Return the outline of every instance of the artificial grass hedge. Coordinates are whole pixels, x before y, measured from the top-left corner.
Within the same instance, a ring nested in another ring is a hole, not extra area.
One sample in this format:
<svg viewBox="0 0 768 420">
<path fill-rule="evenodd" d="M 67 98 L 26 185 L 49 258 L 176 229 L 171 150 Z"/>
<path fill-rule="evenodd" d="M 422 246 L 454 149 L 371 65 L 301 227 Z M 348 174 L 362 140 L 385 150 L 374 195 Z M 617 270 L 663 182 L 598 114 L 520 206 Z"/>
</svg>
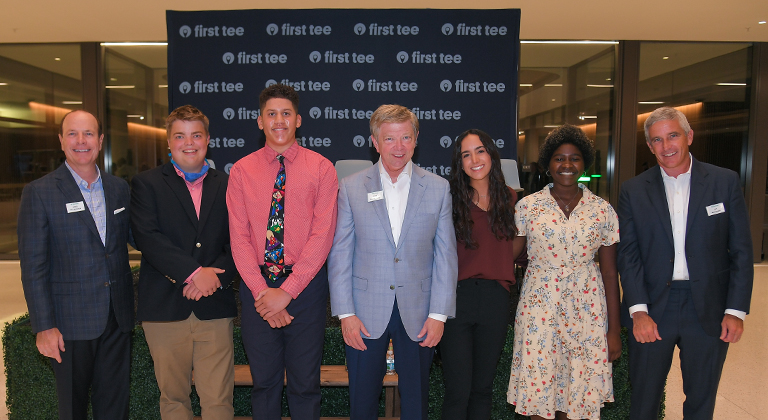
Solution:
<svg viewBox="0 0 768 420">
<path fill-rule="evenodd" d="M 8 420 L 57 419 L 56 393 L 52 369 L 47 359 L 38 353 L 27 315 L 6 324 L 2 336 L 6 374 Z M 138 326 L 134 329 L 132 348 L 130 418 L 134 420 L 145 419 L 160 419 L 158 402 L 159 392 L 154 375 L 153 364 L 142 328 Z M 494 383 L 493 404 L 491 418 L 495 420 L 528 418 L 514 414 L 514 407 L 506 403 L 506 393 L 509 379 L 513 340 L 513 333 L 510 326 Z M 614 364 L 614 385 L 615 401 L 601 410 L 601 418 L 607 420 L 628 419 L 630 397 L 625 331 L 621 334 L 624 344 L 622 357 Z M 323 387 L 322 392 L 321 416 L 349 416 L 348 388 Z M 323 358 L 322 363 L 328 365 L 339 365 L 345 362 L 343 340 L 339 328 L 326 328 Z M 444 388 L 440 363 L 437 359 L 430 372 L 429 420 L 436 420 L 440 418 Z M 236 387 L 234 395 L 235 415 L 240 416 L 250 416 L 250 387 Z M 235 327 L 235 364 L 246 364 L 247 360 L 242 344 L 240 329 Z M 193 408 L 198 416 L 200 411 L 196 395 L 193 390 Z M 288 416 L 285 394 L 283 400 L 283 415 Z M 383 415 L 383 398 L 380 407 L 380 415 Z"/>
</svg>

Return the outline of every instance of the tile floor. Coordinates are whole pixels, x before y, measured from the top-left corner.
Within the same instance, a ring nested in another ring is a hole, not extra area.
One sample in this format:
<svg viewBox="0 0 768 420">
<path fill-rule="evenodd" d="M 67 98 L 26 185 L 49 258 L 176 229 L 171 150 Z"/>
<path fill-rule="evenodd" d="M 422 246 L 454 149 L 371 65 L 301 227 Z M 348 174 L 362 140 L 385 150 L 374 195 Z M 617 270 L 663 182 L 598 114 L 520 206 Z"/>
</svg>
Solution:
<svg viewBox="0 0 768 420">
<path fill-rule="evenodd" d="M 768 408 L 768 381 L 764 378 L 768 378 L 768 263 L 755 264 L 755 280 L 751 313 L 745 321 L 745 332 L 742 341 L 730 347 L 718 393 L 714 420 L 743 419 L 747 420 L 768 418 Z M 21 285 L 18 261 L 0 261 L 0 306 L 0 326 L 27 311 Z M 675 358 L 668 379 L 666 420 L 681 420 L 683 399 L 681 374 L 679 366 L 679 360 Z M 0 369 L 3 373 L 0 385 L 0 420 L 7 420 L 7 410 L 5 404 L 6 387 L 5 383 L 4 368 L 0 359 Z"/>
</svg>

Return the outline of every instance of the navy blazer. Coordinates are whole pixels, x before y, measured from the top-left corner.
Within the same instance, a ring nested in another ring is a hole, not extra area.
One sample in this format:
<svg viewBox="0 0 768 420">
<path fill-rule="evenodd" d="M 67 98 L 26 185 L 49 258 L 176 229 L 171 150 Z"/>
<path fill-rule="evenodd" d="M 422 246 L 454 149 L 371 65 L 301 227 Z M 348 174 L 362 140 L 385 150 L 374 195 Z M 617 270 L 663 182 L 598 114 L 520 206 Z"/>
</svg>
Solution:
<svg viewBox="0 0 768 420">
<path fill-rule="evenodd" d="M 63 164 L 53 172 L 30 183 L 23 189 L 19 211 L 18 223 L 19 253 L 23 286 L 34 333 L 57 327 L 65 340 L 89 340 L 97 338 L 105 329 L 111 304 L 120 329 L 126 333 L 133 328 L 134 303 L 132 277 L 128 260 L 130 198 L 128 185 L 124 180 L 101 171 L 104 192 L 107 224 L 105 245 L 101 241 L 96 225 L 88 208 L 82 211 L 68 212 L 67 203 L 84 202 L 83 196 L 67 166 Z"/>
<path fill-rule="evenodd" d="M 734 171 L 693 160 L 691 172 L 689 207 L 686 227 L 685 250 L 694 304 L 699 321 L 706 333 L 712 336 L 720 336 L 725 308 L 749 312 L 753 278 L 752 246 L 748 215 L 738 176 Z M 674 250 L 671 222 L 661 170 L 658 165 L 622 184 L 618 209 L 621 239 L 618 250 L 618 262 L 623 294 L 622 322 L 632 328 L 628 308 L 637 304 L 647 304 L 651 318 L 658 320 L 663 313 L 669 294 L 673 274 Z M 726 212 L 708 215 L 707 206 L 723 203 Z"/>
<path fill-rule="evenodd" d="M 199 221 L 188 188 L 171 163 L 137 174 L 132 180 L 131 219 L 134 237 L 138 248 L 143 254 L 139 281 L 137 318 L 142 321 L 175 321 L 187 319 L 193 311 L 198 319 L 206 320 L 237 316 L 237 309 L 231 283 L 236 274 L 236 269 L 231 252 L 226 197 L 228 175 L 210 168 L 202 183 L 203 187 Z M 218 276 L 223 289 L 197 301 L 186 299 L 183 295 L 184 281 L 200 266 L 221 268 L 226 271 Z"/>
</svg>

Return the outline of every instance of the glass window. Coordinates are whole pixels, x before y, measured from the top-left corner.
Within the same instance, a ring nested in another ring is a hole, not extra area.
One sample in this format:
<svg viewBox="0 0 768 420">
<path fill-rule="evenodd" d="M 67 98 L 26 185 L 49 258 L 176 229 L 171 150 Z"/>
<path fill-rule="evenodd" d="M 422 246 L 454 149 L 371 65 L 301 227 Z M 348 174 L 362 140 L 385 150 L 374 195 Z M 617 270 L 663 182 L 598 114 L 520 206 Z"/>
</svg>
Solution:
<svg viewBox="0 0 768 420">
<path fill-rule="evenodd" d="M 656 160 L 646 144 L 643 125 L 651 111 L 662 106 L 676 107 L 685 114 L 694 132 L 694 140 L 690 148 L 692 155 L 698 160 L 734 170 L 741 175 L 742 184 L 746 181 L 748 124 L 749 120 L 752 46 L 747 43 L 702 43 L 642 42 L 640 49 L 640 61 L 638 95 L 638 123 L 636 168 L 637 174 L 656 165 Z"/>
<path fill-rule="evenodd" d="M 80 44 L 0 44 L 0 148 L 0 221 L 0 256 L 9 255 L 16 257 L 18 253 L 16 227 L 21 191 L 26 184 L 55 170 L 65 159 L 58 137 L 59 125 L 62 117 L 71 110 L 82 109 L 82 86 Z"/>
<path fill-rule="evenodd" d="M 154 45 L 112 45 L 105 47 L 106 127 L 106 137 L 111 153 L 105 157 L 105 165 L 110 172 L 129 181 L 135 173 L 153 168 L 167 161 L 167 146 L 164 122 L 168 112 L 167 73 L 167 46 L 163 44 Z"/>
<path fill-rule="evenodd" d="M 520 64 L 518 161 L 522 170 L 521 182 L 526 195 L 537 191 L 550 180 L 543 173 L 547 170 L 546 163 L 537 166 L 539 147 L 553 128 L 566 123 L 580 127 L 595 144 L 597 151 L 595 164 L 588 169 L 581 181 L 596 194 L 608 199 L 608 179 L 606 171 L 613 119 L 613 104 L 616 42 L 586 42 L 522 41 Z"/>
</svg>

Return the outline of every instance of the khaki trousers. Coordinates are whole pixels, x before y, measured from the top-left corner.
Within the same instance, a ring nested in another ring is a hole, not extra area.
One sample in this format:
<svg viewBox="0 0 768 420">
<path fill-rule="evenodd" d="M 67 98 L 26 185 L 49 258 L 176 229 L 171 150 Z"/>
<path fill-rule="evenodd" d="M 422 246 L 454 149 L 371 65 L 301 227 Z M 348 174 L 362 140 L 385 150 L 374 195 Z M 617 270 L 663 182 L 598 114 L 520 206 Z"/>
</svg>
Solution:
<svg viewBox="0 0 768 420">
<path fill-rule="evenodd" d="M 209 320 L 199 320 L 193 312 L 188 319 L 182 321 L 166 322 L 143 322 L 146 339 L 154 362 L 155 374 L 161 394 L 160 401 L 160 412 L 163 420 L 193 420 L 193 415 L 190 398 L 192 373 L 194 368 L 195 386 L 200 399 L 202 419 L 207 420 L 232 420 L 234 416 L 233 401 L 234 377 L 233 318 L 228 318 Z"/>
</svg>

